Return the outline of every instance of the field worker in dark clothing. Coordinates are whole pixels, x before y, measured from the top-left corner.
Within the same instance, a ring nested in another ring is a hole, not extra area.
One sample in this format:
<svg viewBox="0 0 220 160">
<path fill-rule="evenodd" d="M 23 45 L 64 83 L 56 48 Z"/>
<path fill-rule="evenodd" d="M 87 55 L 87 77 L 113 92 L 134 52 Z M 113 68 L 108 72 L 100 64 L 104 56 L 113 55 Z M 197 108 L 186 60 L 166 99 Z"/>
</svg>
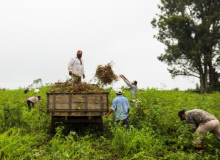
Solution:
<svg viewBox="0 0 220 160">
<path fill-rule="evenodd" d="M 77 54 L 75 58 L 71 58 L 68 64 L 68 68 L 69 74 L 72 78 L 72 82 L 75 83 L 81 83 L 81 78 L 82 76 L 84 80 L 85 76 L 84 71 L 84 63 L 82 58 L 81 58 L 83 53 L 81 52 L 83 51 L 79 50 L 78 49 Z"/>
<path fill-rule="evenodd" d="M 211 132 L 220 142 L 220 135 L 219 122 L 215 116 L 203 110 L 199 109 L 195 109 L 193 110 L 185 111 L 183 110 L 179 111 L 178 116 L 179 116 L 181 120 L 185 120 L 190 124 L 193 126 L 193 132 L 198 132 L 198 133 L 203 135 L 207 133 L 207 132 Z M 197 145 L 201 145 L 201 141 L 197 138 L 198 139 L 194 138 L 194 142 L 195 141 Z"/>
<path fill-rule="evenodd" d="M 131 97 L 134 97 L 137 93 L 137 88 L 138 90 L 137 85 L 137 81 L 135 80 L 131 81 L 133 82 L 128 81 L 126 77 L 123 75 L 119 75 L 125 82 L 130 88 L 131 94 L 130 92 Z"/>
<path fill-rule="evenodd" d="M 29 89 L 29 87 L 27 87 L 24 92 L 26 95 L 28 93 Z"/>
<path fill-rule="evenodd" d="M 27 102 L 29 109 L 30 112 L 31 108 L 33 108 L 35 103 L 37 103 L 38 107 L 39 105 L 39 100 L 42 98 L 40 96 L 36 97 L 31 97 L 27 99 Z"/>
<path fill-rule="evenodd" d="M 111 108 L 105 117 L 105 118 L 109 118 L 108 117 L 114 110 L 115 112 L 115 120 L 118 124 L 119 123 L 121 119 L 122 123 L 122 125 L 126 125 L 128 129 L 129 127 L 128 118 L 129 114 L 130 106 L 128 99 L 123 96 L 122 97 L 122 92 L 120 89 L 116 91 L 116 93 L 117 97 L 113 100 L 113 104 Z"/>
</svg>

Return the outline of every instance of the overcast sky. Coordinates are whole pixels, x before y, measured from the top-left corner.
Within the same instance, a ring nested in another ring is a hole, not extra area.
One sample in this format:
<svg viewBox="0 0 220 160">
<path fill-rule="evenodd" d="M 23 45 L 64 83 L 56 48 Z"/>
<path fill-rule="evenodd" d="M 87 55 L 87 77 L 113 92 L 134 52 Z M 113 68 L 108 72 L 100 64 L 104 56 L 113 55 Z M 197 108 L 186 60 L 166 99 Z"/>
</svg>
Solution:
<svg viewBox="0 0 220 160">
<path fill-rule="evenodd" d="M 139 88 L 160 88 L 167 89 L 178 88 L 182 90 L 190 88 L 195 88 L 198 79 L 180 77 L 172 79 L 167 70 L 167 65 L 159 61 L 156 57 L 164 52 L 165 46 L 155 39 L 153 35 L 157 33 L 157 30 L 153 29 L 150 22 L 159 12 L 157 5 L 160 4 L 160 0 L 87 0 L 4 0 L 0 0 L 0 88 L 5 88 L 16 89 L 19 87 L 26 87 L 36 79 L 41 78 L 44 83 L 54 83 L 58 81 L 65 81 L 68 76 L 67 65 L 71 57 L 75 57 L 78 49 L 83 51 L 83 58 L 85 65 L 85 72 L 86 78 L 82 81 L 89 82 L 93 77 L 98 65 L 104 65 L 112 61 L 114 62 L 113 70 L 117 74 L 124 74 L 130 81 L 137 80 Z M 113 84 L 114 89 L 126 84 L 121 80 Z"/>
</svg>

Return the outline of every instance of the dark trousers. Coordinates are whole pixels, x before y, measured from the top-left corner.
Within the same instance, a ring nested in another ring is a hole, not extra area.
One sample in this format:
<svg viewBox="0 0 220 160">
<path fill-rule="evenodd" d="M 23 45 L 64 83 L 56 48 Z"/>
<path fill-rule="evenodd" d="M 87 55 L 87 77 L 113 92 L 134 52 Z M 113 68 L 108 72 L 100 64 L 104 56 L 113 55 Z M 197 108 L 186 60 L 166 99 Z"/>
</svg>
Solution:
<svg viewBox="0 0 220 160">
<path fill-rule="evenodd" d="M 127 118 L 123 120 L 122 119 L 122 124 L 123 126 L 126 125 L 127 127 L 127 129 L 129 129 L 129 125 L 128 118 Z M 118 124 L 121 120 L 117 120 L 119 121 L 116 121 Z"/>
<path fill-rule="evenodd" d="M 27 105 L 28 103 L 29 110 L 32 110 L 30 109 L 34 107 L 34 103 L 29 100 L 27 100 Z"/>
</svg>

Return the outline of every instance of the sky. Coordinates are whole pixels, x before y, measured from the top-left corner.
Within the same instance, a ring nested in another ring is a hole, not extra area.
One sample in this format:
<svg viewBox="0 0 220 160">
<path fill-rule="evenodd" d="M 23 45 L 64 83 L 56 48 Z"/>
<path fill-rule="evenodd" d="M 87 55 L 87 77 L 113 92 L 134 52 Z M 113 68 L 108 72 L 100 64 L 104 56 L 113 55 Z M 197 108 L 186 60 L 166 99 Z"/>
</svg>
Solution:
<svg viewBox="0 0 220 160">
<path fill-rule="evenodd" d="M 170 89 L 178 88 L 184 90 L 195 87 L 199 81 L 195 78 L 179 77 L 173 79 L 167 70 L 168 66 L 157 59 L 158 56 L 164 53 L 165 46 L 153 37 L 158 31 L 152 28 L 151 21 L 160 12 L 157 6 L 161 0 L 154 0 L 150 1 L 144 0 L 113 0 L 109 1 L 105 0 L 34 0 L 0 0 L 0 88 L 16 89 L 20 87 L 26 87 L 34 82 L 32 81 L 41 78 L 43 83 L 54 83 L 60 81 L 65 81 L 69 78 L 67 65 L 71 57 L 75 57 L 78 50 L 82 50 L 86 77 L 83 81 L 88 83 L 94 76 L 97 66 L 113 62 L 113 70 L 117 75 L 124 74 L 129 81 L 137 80 L 138 84 L 138 88 L 147 88 Z M 121 79 L 110 86 L 117 89 L 125 85 L 124 81 Z"/>
</svg>

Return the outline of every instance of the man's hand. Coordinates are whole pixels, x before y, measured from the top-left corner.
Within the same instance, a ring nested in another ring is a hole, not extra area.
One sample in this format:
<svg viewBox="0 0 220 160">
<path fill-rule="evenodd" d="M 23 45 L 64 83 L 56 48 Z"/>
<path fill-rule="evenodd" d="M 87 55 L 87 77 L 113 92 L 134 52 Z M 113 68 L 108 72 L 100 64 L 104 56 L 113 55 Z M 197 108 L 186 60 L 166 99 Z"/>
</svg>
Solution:
<svg viewBox="0 0 220 160">
<path fill-rule="evenodd" d="M 69 71 L 69 75 L 72 75 L 72 73 L 73 72 Z"/>
<path fill-rule="evenodd" d="M 83 73 L 83 78 L 84 80 L 85 76 Z"/>
<path fill-rule="evenodd" d="M 107 114 L 106 114 L 105 118 L 107 119 L 108 117 L 113 111 L 111 108 Z"/>
</svg>

